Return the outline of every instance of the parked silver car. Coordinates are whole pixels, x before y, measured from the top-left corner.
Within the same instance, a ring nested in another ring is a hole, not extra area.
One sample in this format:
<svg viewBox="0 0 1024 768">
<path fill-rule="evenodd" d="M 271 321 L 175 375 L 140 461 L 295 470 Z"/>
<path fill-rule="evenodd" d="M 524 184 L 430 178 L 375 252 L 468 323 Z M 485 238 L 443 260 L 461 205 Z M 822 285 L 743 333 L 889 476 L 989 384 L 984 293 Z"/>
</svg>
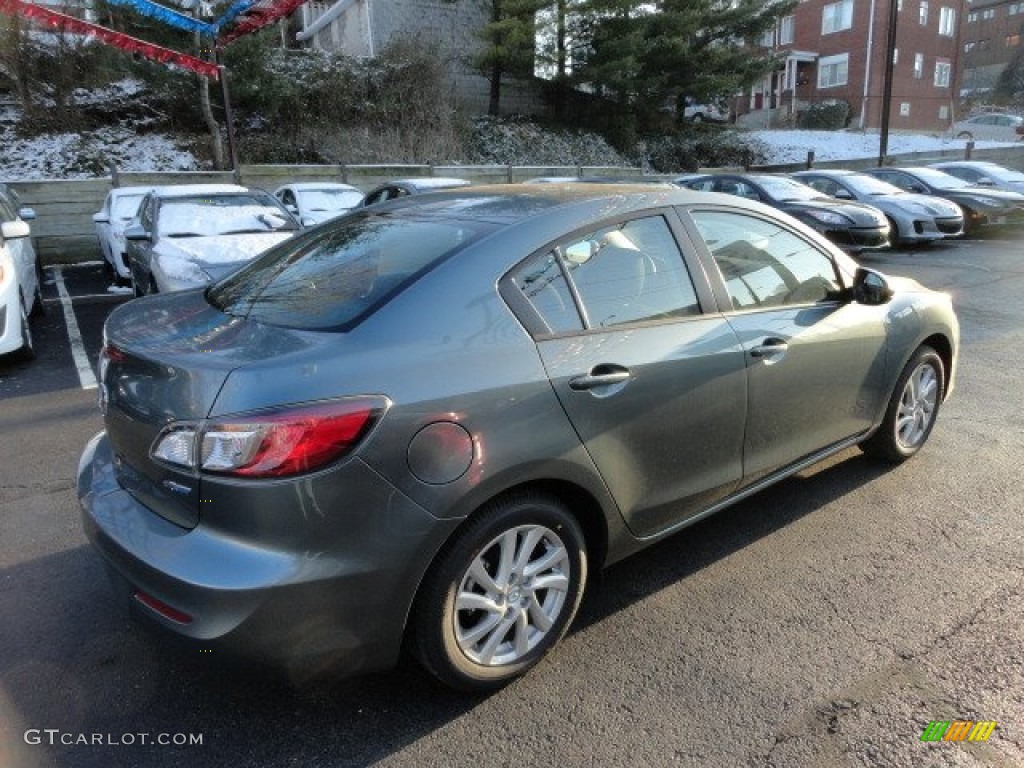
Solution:
<svg viewBox="0 0 1024 768">
<path fill-rule="evenodd" d="M 312 226 L 341 215 L 359 206 L 364 198 L 363 193 L 355 187 L 347 184 L 323 182 L 303 182 L 285 185 L 275 190 L 274 194 L 291 213 L 305 226 Z"/>
<path fill-rule="evenodd" d="M 900 463 L 922 449 L 955 382 L 959 327 L 948 295 L 863 268 L 808 227 L 768 206 L 730 196 L 650 185 L 495 185 L 455 190 L 367 208 L 299 235 L 206 289 L 144 298 L 116 308 L 107 319 L 99 378 L 105 430 L 86 445 L 77 476 L 85 530 L 138 617 L 193 643 L 279 660 L 297 676 L 331 669 L 355 672 L 390 666 L 407 646 L 441 682 L 480 691 L 501 686 L 533 667 L 565 634 L 577 610 L 590 574 L 848 446 Z"/>
<path fill-rule="evenodd" d="M 963 160 L 961 161 L 947 161 L 931 164 L 930 167 L 934 168 L 970 183 L 982 187 L 989 187 L 1007 190 L 1018 193 L 1024 193 L 1024 173 L 992 162 Z"/>
<path fill-rule="evenodd" d="M 1021 140 L 1024 135 L 1024 117 L 1003 113 L 983 113 L 952 123 L 951 134 L 958 139 L 971 140 L 971 139 L 1007 142 L 1015 142 Z"/>
<path fill-rule="evenodd" d="M 123 232 L 137 214 L 142 200 L 153 187 L 139 186 L 113 188 L 107 195 L 99 211 L 92 216 L 96 230 L 101 252 L 109 272 L 118 282 L 130 282 L 131 275 L 127 259 L 127 246 Z"/>
<path fill-rule="evenodd" d="M 0 184 L 0 355 L 12 354 L 23 360 L 32 360 L 36 355 L 30 317 L 40 314 L 43 310 L 40 288 L 40 272 L 35 251 L 30 236 L 30 225 L 26 222 L 35 219 L 35 213 L 31 208 L 19 206 L 15 195 L 4 185 Z"/>
<path fill-rule="evenodd" d="M 142 201 L 137 216 L 125 230 L 124 236 L 129 245 L 129 266 L 135 295 L 182 290 L 203 286 L 237 268 L 271 247 L 293 236 L 300 228 L 299 224 L 275 197 L 266 192 L 233 185 L 181 185 L 154 188 Z"/>
<path fill-rule="evenodd" d="M 943 238 L 963 235 L 965 216 L 958 205 L 934 196 L 908 192 L 869 175 L 846 170 L 809 170 L 791 174 L 795 178 L 822 193 L 843 200 L 855 200 L 869 204 L 881 210 L 890 221 L 890 238 L 893 243 L 909 244 L 934 242 Z"/>
<path fill-rule="evenodd" d="M 380 185 L 370 190 L 364 198 L 362 205 L 369 206 L 411 195 L 469 186 L 470 182 L 464 179 L 448 177 L 415 177 L 411 178 L 393 180 Z"/>
</svg>

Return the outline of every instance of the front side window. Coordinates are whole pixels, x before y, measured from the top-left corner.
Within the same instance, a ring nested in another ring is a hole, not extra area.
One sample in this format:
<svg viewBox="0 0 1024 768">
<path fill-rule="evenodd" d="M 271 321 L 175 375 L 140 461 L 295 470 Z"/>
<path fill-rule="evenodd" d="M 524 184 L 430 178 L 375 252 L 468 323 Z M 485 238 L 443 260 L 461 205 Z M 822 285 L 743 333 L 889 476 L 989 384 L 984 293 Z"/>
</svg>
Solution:
<svg viewBox="0 0 1024 768">
<path fill-rule="evenodd" d="M 585 234 L 562 244 L 543 256 L 529 260 L 513 273 L 513 279 L 555 333 L 578 328 L 579 318 L 561 273 L 567 274 L 579 298 L 582 318 L 587 328 L 604 328 L 639 322 L 697 315 L 701 311 L 693 284 L 668 223 L 661 215 L 631 220 Z"/>
<path fill-rule="evenodd" d="M 208 301 L 225 313 L 279 326 L 311 330 L 348 330 L 436 265 L 483 236 L 493 226 L 480 223 L 421 221 L 411 218 L 366 213 L 340 226 L 313 230 L 278 245 L 214 285 L 208 292 Z"/>
<path fill-rule="evenodd" d="M 828 34 L 851 28 L 852 24 L 853 10 L 853 0 L 841 0 L 824 6 L 822 13 L 822 34 Z"/>
<path fill-rule="evenodd" d="M 824 57 L 818 61 L 818 88 L 825 88 L 846 85 L 848 80 L 848 65 L 849 55 L 844 53 L 840 55 Z"/>
<path fill-rule="evenodd" d="M 796 235 L 769 221 L 744 214 L 715 211 L 693 211 L 692 216 L 720 271 L 735 310 L 754 310 L 784 306 L 816 303 L 838 299 L 843 289 L 835 265 L 830 256 Z"/>
</svg>

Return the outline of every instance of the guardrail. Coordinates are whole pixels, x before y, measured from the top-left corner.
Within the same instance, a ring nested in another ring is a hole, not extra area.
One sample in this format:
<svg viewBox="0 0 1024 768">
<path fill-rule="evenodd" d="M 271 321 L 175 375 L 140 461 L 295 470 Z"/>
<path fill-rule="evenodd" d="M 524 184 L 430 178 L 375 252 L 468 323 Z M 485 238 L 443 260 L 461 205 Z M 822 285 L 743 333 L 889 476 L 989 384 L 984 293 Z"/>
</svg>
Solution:
<svg viewBox="0 0 1024 768">
<path fill-rule="evenodd" d="M 420 176 L 452 176 L 466 179 L 476 184 L 517 182 L 542 176 L 573 177 L 612 176 L 654 181 L 671 179 L 679 174 L 645 175 L 641 168 L 608 166 L 438 166 L 407 164 L 387 165 L 242 165 L 237 176 L 232 172 L 125 172 L 112 169 L 112 176 L 86 180 L 57 180 L 17 181 L 8 184 L 19 194 L 22 204 L 35 209 L 38 218 L 30 224 L 36 249 L 42 264 L 75 263 L 101 258 L 92 217 L 112 187 L 205 183 L 239 183 L 272 191 L 285 183 L 304 181 L 341 181 L 366 191 L 389 179 Z M 1016 168 L 1024 168 L 1024 150 L 1023 146 L 972 151 L 971 158 L 988 160 Z M 938 152 L 916 153 L 889 157 L 890 164 L 918 165 L 941 160 L 962 159 L 966 153 L 962 148 Z M 814 167 L 862 169 L 876 166 L 875 159 L 817 162 Z M 807 162 L 761 166 L 751 170 L 785 172 L 807 168 Z"/>
</svg>

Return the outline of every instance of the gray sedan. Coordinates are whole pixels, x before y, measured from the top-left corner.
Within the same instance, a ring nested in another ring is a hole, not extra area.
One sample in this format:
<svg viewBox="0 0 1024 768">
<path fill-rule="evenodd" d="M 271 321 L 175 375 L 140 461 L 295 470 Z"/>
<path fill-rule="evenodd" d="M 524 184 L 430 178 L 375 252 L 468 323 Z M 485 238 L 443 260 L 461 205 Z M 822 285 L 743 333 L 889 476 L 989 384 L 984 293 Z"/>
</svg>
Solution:
<svg viewBox="0 0 1024 768">
<path fill-rule="evenodd" d="M 857 200 L 871 205 L 882 211 L 889 220 L 891 229 L 890 238 L 895 243 L 926 243 L 963 234 L 964 218 L 960 207 L 953 203 L 933 196 L 907 192 L 869 175 L 846 170 L 811 170 L 794 173 L 793 177 L 824 194 L 843 200 Z"/>
<path fill-rule="evenodd" d="M 99 375 L 105 430 L 86 445 L 77 480 L 85 530 L 137 617 L 204 649 L 219 648 L 276 660 L 298 677 L 329 669 L 358 672 L 390 666 L 407 647 L 437 679 L 460 689 L 491 690 L 530 670 L 566 634 L 592 573 L 853 444 L 887 462 L 904 462 L 924 446 L 956 378 L 958 326 L 949 295 L 862 268 L 813 230 L 765 205 L 730 196 L 659 187 L 572 184 L 480 187 L 413 197 L 352 213 L 283 243 L 207 289 L 156 295 L 120 306 L 108 317 Z"/>
</svg>

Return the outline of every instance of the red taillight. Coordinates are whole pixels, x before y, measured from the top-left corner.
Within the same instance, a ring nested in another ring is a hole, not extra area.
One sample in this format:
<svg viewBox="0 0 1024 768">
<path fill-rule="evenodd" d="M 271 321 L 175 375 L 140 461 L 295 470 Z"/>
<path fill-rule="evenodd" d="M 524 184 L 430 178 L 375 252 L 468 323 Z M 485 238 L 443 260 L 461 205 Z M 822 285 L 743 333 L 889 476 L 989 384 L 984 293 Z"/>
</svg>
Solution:
<svg viewBox="0 0 1024 768">
<path fill-rule="evenodd" d="M 135 599 L 165 618 L 179 624 L 189 624 L 193 621 L 193 617 L 188 614 L 178 610 L 158 599 L 141 591 L 136 591 L 134 595 Z"/>
<path fill-rule="evenodd" d="M 103 346 L 101 354 L 109 361 L 119 363 L 124 361 L 127 359 L 127 355 L 123 350 L 108 342 Z"/>
<path fill-rule="evenodd" d="M 379 396 L 332 401 L 209 423 L 203 427 L 201 441 L 200 468 L 206 471 L 245 477 L 278 477 L 313 471 L 339 459 L 352 451 L 369 432 L 387 408 L 387 400 Z"/>
</svg>

